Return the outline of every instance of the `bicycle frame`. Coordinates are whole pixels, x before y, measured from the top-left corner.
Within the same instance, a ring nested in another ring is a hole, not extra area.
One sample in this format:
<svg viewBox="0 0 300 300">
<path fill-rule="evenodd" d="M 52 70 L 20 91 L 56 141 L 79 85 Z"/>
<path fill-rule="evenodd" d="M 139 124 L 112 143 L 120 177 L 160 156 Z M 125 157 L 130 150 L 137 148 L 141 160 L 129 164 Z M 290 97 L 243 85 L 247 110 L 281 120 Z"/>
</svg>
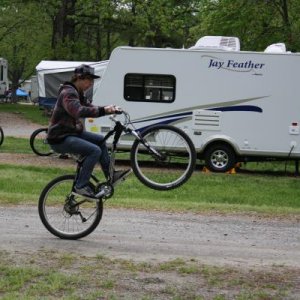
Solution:
<svg viewBox="0 0 300 300">
<path fill-rule="evenodd" d="M 107 181 L 101 183 L 93 173 L 91 177 L 95 183 L 96 194 L 96 198 L 101 199 L 107 199 L 111 197 L 114 193 L 114 189 L 113 176 L 115 169 L 115 159 L 117 148 L 118 143 L 121 136 L 123 132 L 130 135 L 134 136 L 136 140 L 144 146 L 146 151 L 153 157 L 155 161 L 162 163 L 168 162 L 170 156 L 170 152 L 166 154 L 166 152 L 162 151 L 151 146 L 147 140 L 136 130 L 130 120 L 129 114 L 125 112 L 121 112 L 125 115 L 126 120 L 124 124 L 113 116 L 110 116 L 110 118 L 115 124 L 113 128 L 105 135 L 102 142 L 105 143 L 109 138 L 113 136 L 113 139 L 111 145 L 110 157 L 109 174 Z M 76 178 L 75 178 L 72 190 L 74 193 L 74 189 L 77 178 L 81 168 L 81 164 L 84 158 L 80 158 L 76 161 L 78 162 L 76 173 Z M 133 129 L 129 127 L 131 125 Z M 167 185 L 167 189 L 169 188 Z"/>
<path fill-rule="evenodd" d="M 105 142 L 114 134 L 114 138 L 112 143 L 111 154 L 111 160 L 109 173 L 110 177 L 110 181 L 112 179 L 112 175 L 114 171 L 115 157 L 116 148 L 122 133 L 124 132 L 132 135 L 142 143 L 146 148 L 148 150 L 156 157 L 161 160 L 164 160 L 165 156 L 149 145 L 149 143 L 143 139 L 141 135 L 136 131 L 121 123 L 119 120 L 115 119 L 115 117 L 111 116 L 110 118 L 115 124 L 114 128 L 107 133 L 104 138 L 103 142 Z M 128 115 L 125 111 L 124 113 L 123 111 L 124 115 Z M 130 122 L 127 124 L 131 124 Z"/>
<path fill-rule="evenodd" d="M 115 162 L 115 154 L 119 140 L 123 131 L 126 131 L 126 127 L 119 121 L 116 120 L 115 123 L 116 123 L 113 129 L 108 132 L 105 136 L 103 142 L 104 144 L 113 134 L 114 136 L 111 149 L 110 158 L 109 177 L 109 183 L 111 183 L 113 175 Z"/>
</svg>

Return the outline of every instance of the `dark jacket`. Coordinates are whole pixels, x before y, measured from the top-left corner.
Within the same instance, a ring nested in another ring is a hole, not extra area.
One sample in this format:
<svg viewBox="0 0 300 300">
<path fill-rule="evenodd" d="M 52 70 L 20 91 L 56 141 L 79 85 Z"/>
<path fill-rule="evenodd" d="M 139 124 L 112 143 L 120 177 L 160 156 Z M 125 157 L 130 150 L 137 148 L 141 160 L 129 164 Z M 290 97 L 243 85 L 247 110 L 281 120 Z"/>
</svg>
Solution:
<svg viewBox="0 0 300 300">
<path fill-rule="evenodd" d="M 76 89 L 75 85 L 69 82 L 65 82 L 60 89 L 56 104 L 49 125 L 47 139 L 50 144 L 56 144 L 62 142 L 64 138 L 70 135 L 79 135 L 83 130 L 83 126 L 79 118 L 93 117 L 92 118 L 103 116 L 105 115 L 104 107 L 95 106 L 87 102 L 83 94 L 82 94 Z"/>
</svg>

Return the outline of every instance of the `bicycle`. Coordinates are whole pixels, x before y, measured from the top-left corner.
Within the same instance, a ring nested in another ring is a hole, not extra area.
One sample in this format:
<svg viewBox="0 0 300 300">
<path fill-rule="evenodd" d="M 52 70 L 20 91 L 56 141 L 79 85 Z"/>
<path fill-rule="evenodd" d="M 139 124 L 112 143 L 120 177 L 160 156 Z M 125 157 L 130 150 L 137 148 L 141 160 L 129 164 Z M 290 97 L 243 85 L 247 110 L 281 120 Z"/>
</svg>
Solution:
<svg viewBox="0 0 300 300">
<path fill-rule="evenodd" d="M 41 156 L 48 156 L 54 153 L 47 141 L 47 134 L 48 128 L 44 127 L 46 128 L 40 128 L 36 130 L 31 134 L 30 139 L 30 146 L 33 152 L 38 155 Z"/>
<path fill-rule="evenodd" d="M 64 159 L 71 157 L 71 155 L 65 154 L 59 154 L 54 152 L 51 148 L 47 140 L 47 136 L 48 128 L 39 128 L 32 133 L 30 137 L 30 146 L 34 153 L 40 156 L 44 156 L 57 155 L 59 158 Z"/>
<path fill-rule="evenodd" d="M 4 140 L 4 133 L 2 128 L 0 125 L 0 144 L 1 146 Z"/>
<path fill-rule="evenodd" d="M 109 179 L 105 182 L 100 182 L 93 173 L 89 185 L 93 188 L 98 200 L 92 199 L 76 194 L 74 190 L 75 185 L 84 157 L 78 158 L 76 173 L 67 175 L 60 176 L 49 182 L 42 192 L 39 199 L 38 208 L 40 218 L 47 230 L 56 236 L 63 239 L 78 239 L 87 236 L 97 227 L 101 220 L 103 211 L 103 203 L 113 195 L 115 186 L 112 180 L 115 163 L 115 156 L 119 140 L 122 134 L 132 135 L 135 139 L 130 150 L 130 160 L 133 172 L 140 181 L 145 185 L 150 188 L 158 190 L 170 190 L 178 187 L 185 183 L 191 176 L 194 170 L 196 161 L 196 153 L 195 148 L 190 138 L 180 129 L 171 125 L 154 125 L 141 132 L 135 129 L 128 113 L 121 111 L 124 116 L 125 122 L 120 122 L 114 115 L 110 118 L 115 124 L 112 130 L 109 131 L 104 138 L 104 142 L 113 137 L 110 153 L 111 158 Z"/>
</svg>

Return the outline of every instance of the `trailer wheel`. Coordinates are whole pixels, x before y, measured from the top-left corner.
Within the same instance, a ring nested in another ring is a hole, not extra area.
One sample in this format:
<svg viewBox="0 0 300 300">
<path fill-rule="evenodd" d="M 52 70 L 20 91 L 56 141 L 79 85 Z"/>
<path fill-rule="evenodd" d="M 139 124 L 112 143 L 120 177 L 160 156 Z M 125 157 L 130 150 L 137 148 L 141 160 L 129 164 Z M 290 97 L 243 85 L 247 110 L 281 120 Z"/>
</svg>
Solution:
<svg viewBox="0 0 300 300">
<path fill-rule="evenodd" d="M 206 149 L 204 157 L 206 166 L 210 171 L 217 172 L 226 172 L 233 168 L 236 162 L 236 159 L 235 154 L 232 148 L 228 145 L 219 143 L 220 144 L 214 144 L 210 146 Z"/>
</svg>

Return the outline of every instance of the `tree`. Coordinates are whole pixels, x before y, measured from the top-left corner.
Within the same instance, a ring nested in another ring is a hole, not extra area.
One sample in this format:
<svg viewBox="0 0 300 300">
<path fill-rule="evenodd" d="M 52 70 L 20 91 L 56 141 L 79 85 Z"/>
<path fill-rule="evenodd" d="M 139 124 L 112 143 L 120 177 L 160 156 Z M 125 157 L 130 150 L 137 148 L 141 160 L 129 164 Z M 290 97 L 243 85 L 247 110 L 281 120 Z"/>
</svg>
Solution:
<svg viewBox="0 0 300 300">
<path fill-rule="evenodd" d="M 89 57 L 93 58 L 95 60 L 99 60 L 108 59 L 118 40 L 120 40 L 119 30 L 120 26 L 118 22 L 118 14 L 117 7 L 118 1 L 104 0 L 78 0 L 76 18 L 77 24 L 78 22 L 77 32 L 80 43 L 81 49 L 85 50 Z"/>
<path fill-rule="evenodd" d="M 115 21 L 115 1 L 105 0 L 47 0 L 42 3 L 44 8 L 52 22 L 52 41 L 53 59 L 80 60 L 99 60 L 108 58 L 113 47 L 112 36 L 117 36 L 115 28 L 117 23 Z"/>
<path fill-rule="evenodd" d="M 269 44 L 281 41 L 287 43 L 288 47 L 295 49 L 300 44 L 294 37 L 299 35 L 299 0 L 208 0 L 201 0 L 201 9 L 199 15 L 199 25 L 195 26 L 192 30 L 194 36 L 213 35 L 221 35 L 236 36 L 241 39 L 242 48 L 245 50 L 263 50 Z"/>
<path fill-rule="evenodd" d="M 267 3 L 275 9 L 281 18 L 281 23 L 280 30 L 285 41 L 291 49 L 295 51 L 299 50 L 300 46 L 299 37 L 300 30 L 299 26 L 300 0 L 268 0 Z"/>
<path fill-rule="evenodd" d="M 16 102 L 16 90 L 19 86 L 20 80 L 25 79 L 35 73 L 35 67 L 40 60 L 46 57 L 49 57 L 49 29 L 47 26 L 47 19 L 41 12 L 38 3 L 30 1 L 25 1 L 21 3 L 18 1 L 10 1 L 2 9 L 0 14 L 2 38 L 0 45 L 1 56 L 5 57 L 8 61 L 8 69 L 9 79 L 11 80 L 12 94 L 12 101 Z M 14 27 L 12 28 L 12 23 L 13 21 Z M 2 34 L 8 32 L 10 34 Z"/>
<path fill-rule="evenodd" d="M 46 1 L 41 1 L 40 5 L 43 11 L 48 17 L 51 24 L 52 31 L 51 34 L 51 43 L 52 55 L 51 59 L 57 60 L 62 59 L 72 59 L 74 51 L 76 52 L 75 46 L 76 44 L 76 39 L 75 30 L 76 24 L 74 19 L 76 6 L 76 0 L 44 0 Z"/>
<path fill-rule="evenodd" d="M 122 32 L 127 38 L 129 46 L 167 47 L 181 47 L 186 43 L 189 38 L 189 30 L 197 21 L 196 16 L 198 12 L 199 1 L 189 0 L 183 0 L 179 1 L 173 0 L 155 0 L 149 1 L 136 0 L 132 1 L 124 0 L 120 1 L 119 8 L 120 23 L 123 24 L 124 29 Z"/>
<path fill-rule="evenodd" d="M 264 50 L 268 44 L 279 42 L 286 42 L 288 49 L 295 51 L 300 48 L 300 21 L 299 17 L 300 9 L 300 0 L 126 0 L 0 0 L 1 4 L 0 15 L 0 56 L 6 58 L 9 63 L 9 76 L 15 91 L 21 79 L 25 79 L 35 72 L 35 66 L 43 59 L 95 61 L 108 59 L 113 49 L 119 45 L 158 47 L 169 47 L 178 48 L 191 46 L 203 35 L 217 35 L 236 36 L 240 38 L 243 50 Z"/>
</svg>

